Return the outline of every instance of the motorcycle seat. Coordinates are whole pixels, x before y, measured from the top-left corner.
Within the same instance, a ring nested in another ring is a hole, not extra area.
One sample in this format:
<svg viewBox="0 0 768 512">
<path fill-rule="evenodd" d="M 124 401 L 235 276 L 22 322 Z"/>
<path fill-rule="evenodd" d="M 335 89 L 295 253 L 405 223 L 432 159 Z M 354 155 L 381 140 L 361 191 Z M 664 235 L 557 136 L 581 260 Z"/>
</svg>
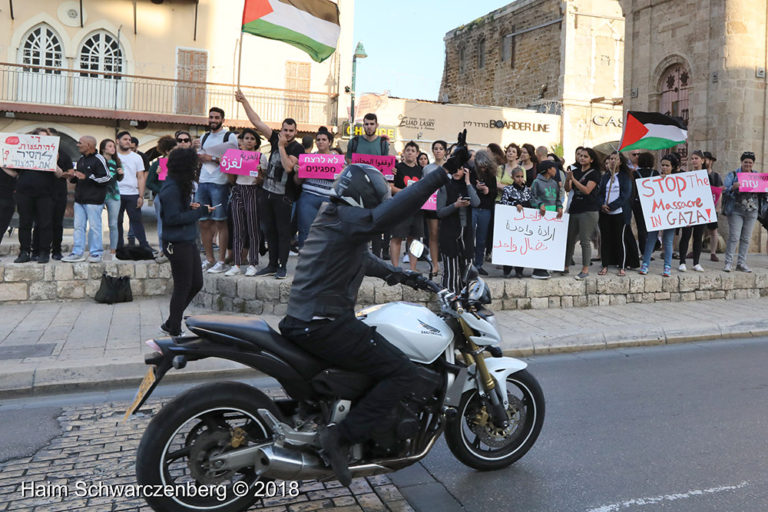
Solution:
<svg viewBox="0 0 768 512">
<path fill-rule="evenodd" d="M 291 366 L 301 375 L 306 378 L 311 378 L 331 365 L 330 364 L 310 354 L 282 336 L 263 320 L 259 318 L 221 315 L 197 315 L 186 318 L 186 325 L 194 333 L 218 343 L 227 344 L 233 344 L 232 338 L 245 341 L 256 347 L 271 353 L 281 358 Z"/>
</svg>

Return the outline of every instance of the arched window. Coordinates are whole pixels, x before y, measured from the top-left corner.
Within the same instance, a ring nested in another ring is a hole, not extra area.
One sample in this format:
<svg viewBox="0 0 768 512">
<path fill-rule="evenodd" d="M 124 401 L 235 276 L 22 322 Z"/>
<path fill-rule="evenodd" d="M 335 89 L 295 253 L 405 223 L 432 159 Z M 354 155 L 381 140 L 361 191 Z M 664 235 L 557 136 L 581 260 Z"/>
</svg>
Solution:
<svg viewBox="0 0 768 512">
<path fill-rule="evenodd" d="M 26 72 L 40 72 L 48 74 L 60 74 L 63 66 L 63 51 L 61 40 L 54 30 L 48 24 L 40 24 L 29 31 L 23 39 L 20 49 L 20 63 L 25 65 L 46 67 L 51 68 L 58 68 L 44 70 L 33 68 L 25 69 Z"/>
<path fill-rule="evenodd" d="M 659 84 L 660 99 L 659 100 L 659 112 L 663 113 L 670 116 L 682 118 L 687 125 L 689 122 L 689 97 L 691 85 L 690 82 L 691 77 L 689 72 L 685 65 L 681 64 L 675 64 L 667 68 L 662 75 Z M 675 150 L 681 155 L 683 169 L 687 163 L 688 148 L 687 143 L 677 146 Z"/>
<path fill-rule="evenodd" d="M 466 70 L 466 48 L 462 46 L 459 50 L 459 71 L 463 74 Z"/>
<path fill-rule="evenodd" d="M 484 68 L 485 64 L 486 55 L 485 54 L 485 39 L 480 39 L 477 46 L 477 65 L 478 69 Z"/>
<path fill-rule="evenodd" d="M 122 73 L 123 69 L 123 53 L 116 39 L 110 34 L 104 31 L 100 31 L 93 34 L 86 39 L 83 44 L 80 51 L 80 69 L 93 72 L 91 73 L 82 72 L 80 76 L 95 78 L 108 78 L 121 79 L 112 75 L 105 75 L 97 73 Z"/>
</svg>

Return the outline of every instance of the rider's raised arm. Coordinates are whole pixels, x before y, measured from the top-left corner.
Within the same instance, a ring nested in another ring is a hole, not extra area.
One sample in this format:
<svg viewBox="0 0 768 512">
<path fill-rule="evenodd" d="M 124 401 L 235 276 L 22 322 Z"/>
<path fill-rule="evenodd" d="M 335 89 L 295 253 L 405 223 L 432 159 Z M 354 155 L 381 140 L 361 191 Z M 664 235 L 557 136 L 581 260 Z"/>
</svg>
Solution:
<svg viewBox="0 0 768 512">
<path fill-rule="evenodd" d="M 449 175 L 445 172 L 435 171 L 413 184 L 400 191 L 391 199 L 387 200 L 372 210 L 373 232 L 389 231 L 394 226 L 402 222 L 419 211 L 422 206 L 434 192 L 449 181 Z"/>
</svg>

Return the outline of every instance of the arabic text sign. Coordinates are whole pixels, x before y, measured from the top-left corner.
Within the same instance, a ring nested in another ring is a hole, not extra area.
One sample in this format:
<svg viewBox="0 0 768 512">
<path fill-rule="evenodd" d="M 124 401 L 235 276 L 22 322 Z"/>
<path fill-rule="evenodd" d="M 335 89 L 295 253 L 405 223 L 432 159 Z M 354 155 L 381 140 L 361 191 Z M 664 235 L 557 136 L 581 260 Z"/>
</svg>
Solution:
<svg viewBox="0 0 768 512">
<path fill-rule="evenodd" d="M 334 180 L 336 176 L 342 172 L 345 164 L 345 160 L 343 155 L 333 154 L 300 154 L 298 163 L 299 165 L 298 177 L 302 179 L 307 178 Z"/>
<path fill-rule="evenodd" d="M 165 181 L 167 177 L 168 171 L 167 165 L 168 159 L 167 157 L 165 158 L 159 158 L 158 161 L 159 162 L 158 169 L 158 181 Z"/>
<path fill-rule="evenodd" d="M 656 231 L 709 223 L 717 221 L 717 217 L 714 205 L 712 191 L 706 170 L 696 171 L 637 179 L 636 182 L 645 221 L 648 231 Z"/>
<path fill-rule="evenodd" d="M 371 165 L 380 170 L 387 180 L 393 180 L 394 176 L 393 172 L 396 162 L 395 156 L 391 155 L 385 155 L 383 156 L 352 153 L 352 163 L 362 163 Z"/>
<path fill-rule="evenodd" d="M 741 172 L 736 174 L 739 184 L 739 191 L 744 192 L 763 193 L 768 192 L 768 173 L 757 173 L 751 172 L 749 173 Z"/>
<path fill-rule="evenodd" d="M 493 238 L 492 262 L 496 265 L 507 265 L 539 269 L 564 270 L 565 251 L 567 242 L 569 215 L 565 213 L 559 220 L 556 213 L 547 211 L 543 217 L 537 209 L 524 208 L 520 213 L 514 206 L 496 205 Z"/>
<path fill-rule="evenodd" d="M 437 201 L 437 192 L 434 192 L 430 197 L 424 204 L 421 208 L 423 210 L 436 211 Z"/>
<path fill-rule="evenodd" d="M 220 169 L 223 173 L 255 177 L 258 176 L 258 169 L 262 153 L 258 152 L 244 151 L 236 149 L 228 149 L 221 158 L 220 163 Z"/>
<path fill-rule="evenodd" d="M 55 171 L 58 154 L 59 136 L 46 136 L 6 133 L 0 133 L 0 166 L 17 169 L 26 169 L 48 171 Z"/>
</svg>

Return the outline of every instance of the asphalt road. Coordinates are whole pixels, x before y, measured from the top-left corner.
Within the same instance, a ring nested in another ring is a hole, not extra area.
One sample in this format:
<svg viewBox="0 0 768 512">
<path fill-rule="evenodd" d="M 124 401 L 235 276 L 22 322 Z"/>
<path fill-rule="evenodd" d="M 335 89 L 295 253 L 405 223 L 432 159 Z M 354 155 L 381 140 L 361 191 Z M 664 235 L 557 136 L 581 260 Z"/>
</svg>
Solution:
<svg viewBox="0 0 768 512">
<path fill-rule="evenodd" d="M 768 338 L 746 341 L 736 340 L 531 358 L 529 369 L 539 380 L 547 400 L 547 414 L 541 436 L 532 450 L 513 466 L 502 471 L 481 473 L 466 467 L 454 459 L 442 441 L 422 464 L 467 511 L 565 511 L 569 512 L 668 511 L 681 512 L 768 511 Z"/>
<path fill-rule="evenodd" d="M 596 512 L 647 511 L 701 512 L 710 511 L 768 511 L 768 353 L 768 339 L 696 343 L 654 348 L 639 348 L 531 358 L 529 370 L 539 379 L 547 399 L 547 414 L 542 434 L 533 449 L 513 466 L 502 471 L 481 473 L 466 467 L 453 458 L 442 440 L 423 462 L 422 474 L 441 483 L 420 486 L 423 502 L 435 505 L 452 496 L 466 511 L 573 511 Z M 74 405 L 131 400 L 133 389 L 6 400 L 0 407 L 0 448 L 20 447 L 19 452 L 27 453 L 45 445 L 57 433 L 56 410 Z M 160 385 L 155 397 L 174 396 L 193 383 Z M 19 456 L 12 451 L 0 451 L 0 459 Z M 252 384 L 269 385 L 268 379 L 255 379 Z M 417 511 L 430 509 L 415 503 Z"/>
</svg>

